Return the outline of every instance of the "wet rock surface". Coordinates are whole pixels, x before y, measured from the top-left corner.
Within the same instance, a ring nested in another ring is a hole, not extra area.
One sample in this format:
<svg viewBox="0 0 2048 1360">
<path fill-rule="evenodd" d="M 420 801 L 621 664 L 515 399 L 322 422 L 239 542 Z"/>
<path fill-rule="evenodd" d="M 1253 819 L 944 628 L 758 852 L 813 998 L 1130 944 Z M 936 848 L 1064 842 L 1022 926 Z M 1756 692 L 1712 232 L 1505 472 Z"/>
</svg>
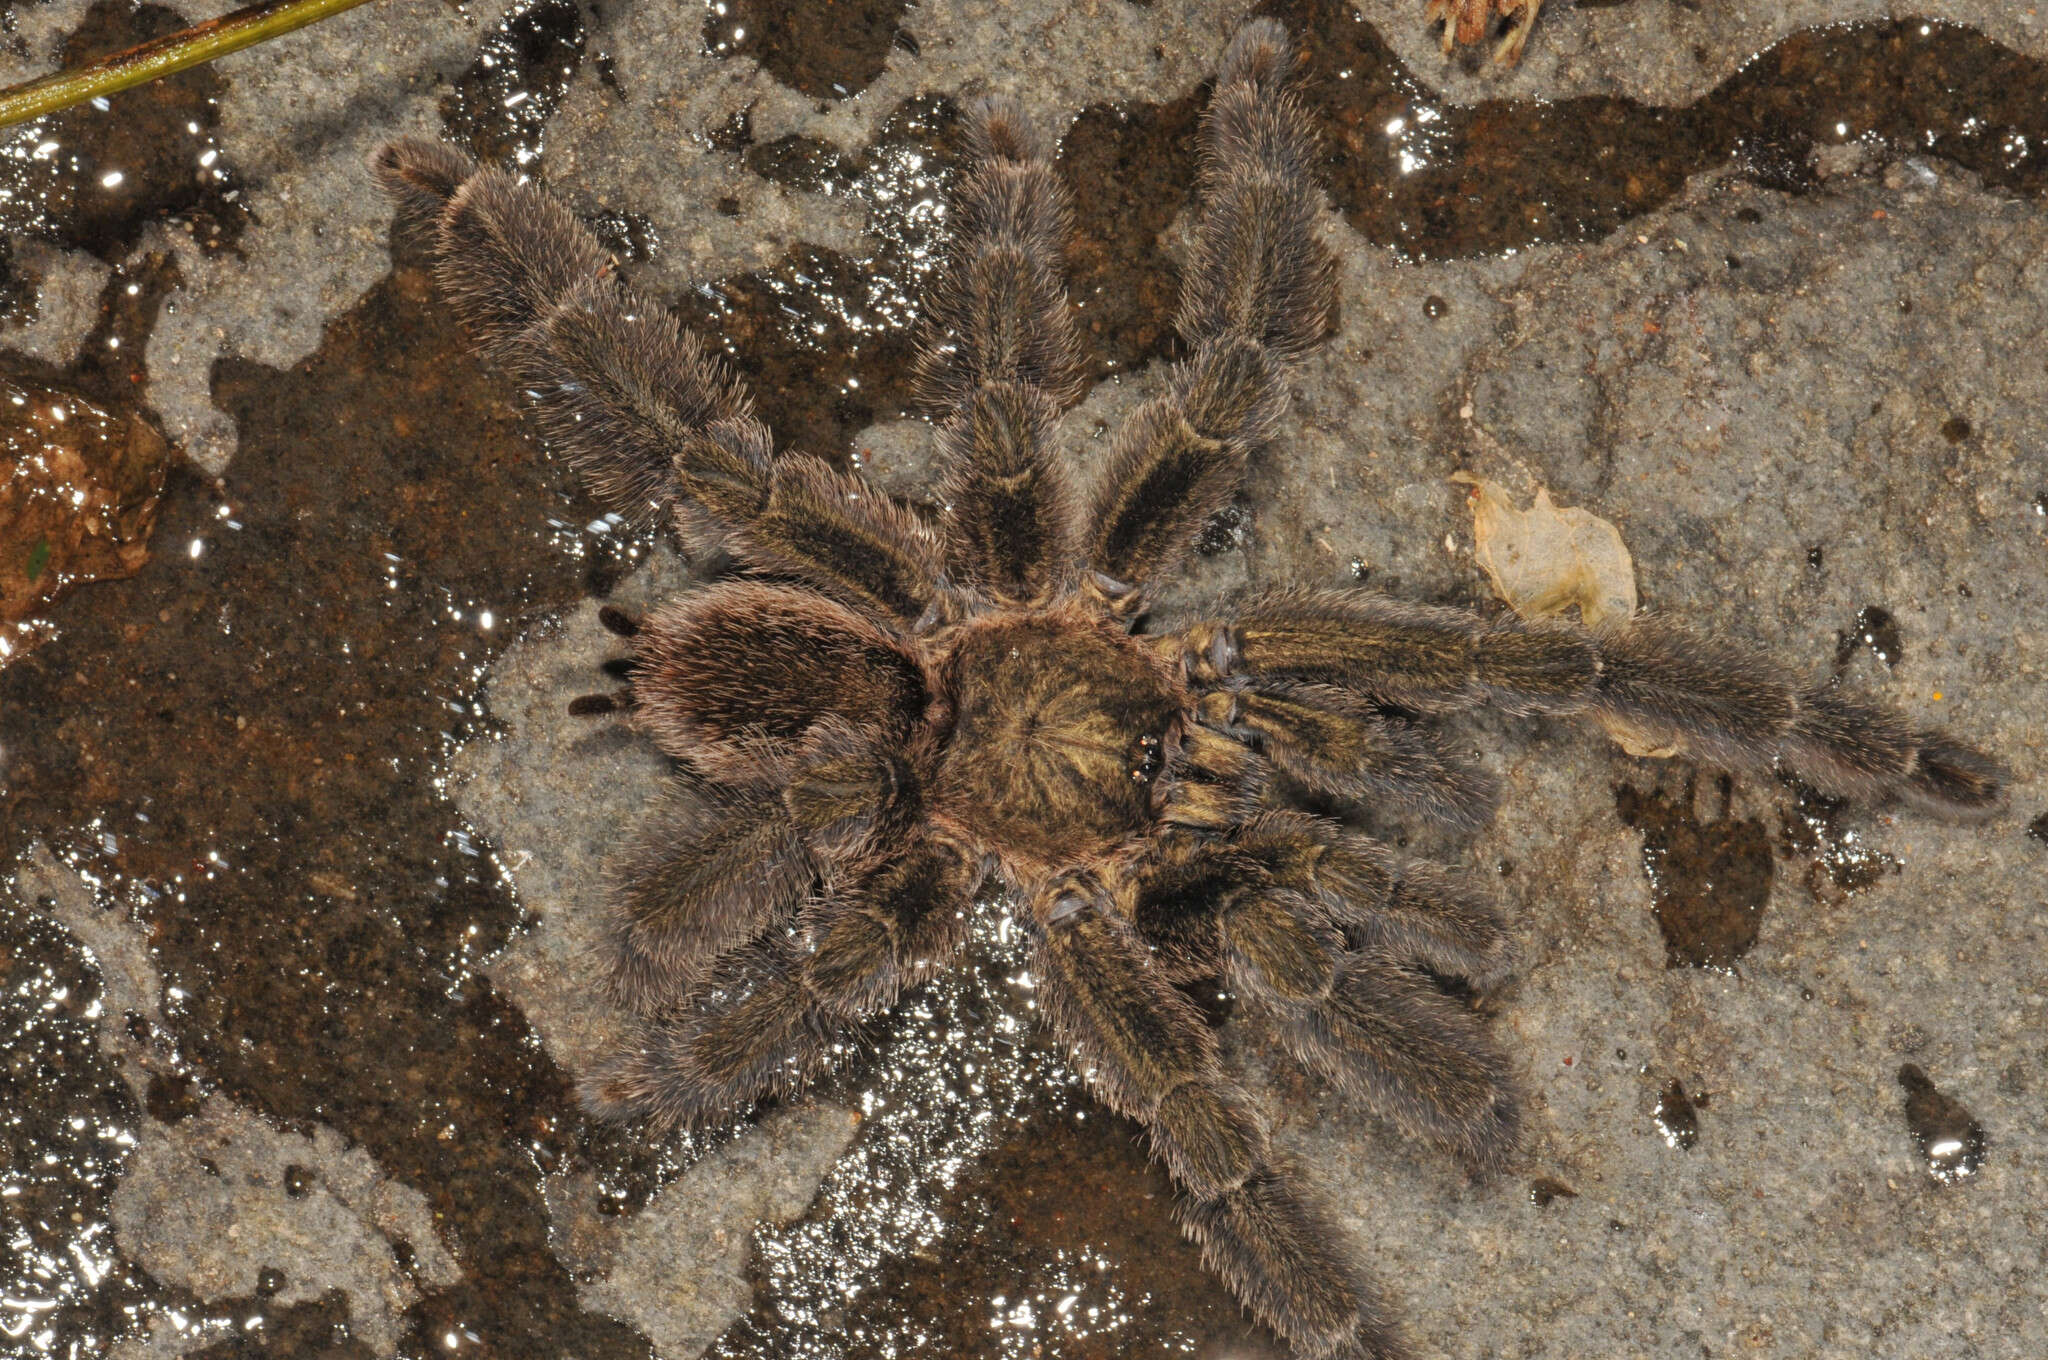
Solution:
<svg viewBox="0 0 2048 1360">
<path fill-rule="evenodd" d="M 664 544 L 624 536 L 530 442 L 500 384 L 469 361 L 359 168 L 380 139 L 435 130 L 555 180 L 656 294 L 745 354 L 765 416 L 786 436 L 922 495 L 929 458 L 900 371 L 943 221 L 953 110 L 981 93 L 1012 92 L 1065 146 L 1078 206 L 1074 301 L 1104 377 L 1063 426 L 1084 477 L 1172 353 L 1173 267 L 1203 80 L 1241 9 L 1197 0 L 581 6 L 372 6 L 146 97 L 8 139 L 46 213 L 5 218 L 1 378 L 75 390 L 181 449 L 136 574 L 24 606 L 41 645 L 0 666 L 0 1014 L 10 1059 L 0 1212 L 21 1266 L 0 1265 L 0 1354 L 618 1357 L 1276 1355 L 1172 1229 L 1167 1181 L 1033 1031 L 1029 979 L 997 901 L 981 904 L 973 961 L 911 1002 L 840 1079 L 727 1132 L 663 1138 L 588 1121 L 573 1087 L 617 1027 L 593 998 L 589 957 L 606 858 L 664 772 L 618 722 L 569 716 L 569 699 L 609 687 L 597 600 L 634 610 L 693 579 Z M 1999 751 L 2015 775 L 2011 809 L 1964 827 L 1622 754 L 1589 729 L 1475 717 L 1454 732 L 1509 790 L 1497 824 L 1466 843 L 1388 826 L 1498 886 L 1524 965 L 1492 1012 L 1527 1095 L 1528 1149 L 1509 1175 L 1478 1185 L 1290 1071 L 1257 1028 L 1231 1023 L 1229 1044 L 1405 1309 L 1416 1353 L 1456 1357 L 2047 1354 L 2048 902 L 2041 885 L 2043 632 L 2048 207 L 2037 199 L 2048 21 L 2024 7 L 1955 0 L 1925 8 L 1927 33 L 1878 3 L 1549 5 L 1519 69 L 1441 60 L 1415 0 L 1269 5 L 1312 33 L 1343 313 L 1236 512 L 1159 612 L 1168 622 L 1235 585 L 1293 581 L 1487 605 L 1460 471 L 1591 510 L 1620 528 L 1647 608 L 1689 617 Z M 52 2 L 10 10 L 7 79 L 49 66 L 102 31 L 219 11 Z M 1709 943 L 1678 961 L 1653 836 Z M 176 262 L 160 311 L 122 300 L 151 257 Z"/>
</svg>

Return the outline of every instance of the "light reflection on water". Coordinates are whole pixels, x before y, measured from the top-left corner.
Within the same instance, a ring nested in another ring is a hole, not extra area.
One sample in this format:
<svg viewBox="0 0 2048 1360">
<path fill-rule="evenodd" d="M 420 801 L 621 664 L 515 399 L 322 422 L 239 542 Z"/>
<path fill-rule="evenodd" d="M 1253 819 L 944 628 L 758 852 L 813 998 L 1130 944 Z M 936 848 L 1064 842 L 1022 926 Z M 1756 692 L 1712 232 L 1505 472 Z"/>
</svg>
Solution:
<svg viewBox="0 0 2048 1360">
<path fill-rule="evenodd" d="M 26 1353 L 51 1353 L 61 1342 L 88 1355 L 113 1338 L 86 1322 L 98 1294 L 136 1285 L 115 1249 L 106 1208 L 135 1142 L 139 1113 L 113 1063 L 100 1049 L 96 1035 L 103 1010 L 96 967 L 88 951 L 48 919 L 10 905 L 0 896 L 0 1103 L 0 1241 L 0 1336 Z"/>
<path fill-rule="evenodd" d="M 979 1195 L 955 1193 L 984 1157 L 1006 1142 L 1065 1120 L 1105 1118 L 1062 1057 L 1036 1030 L 1036 1008 L 1025 940 L 1005 898 L 976 903 L 968 958 L 902 1006 L 887 1022 L 887 1035 L 850 1098 L 865 1117 L 858 1141 L 828 1173 L 807 1216 L 788 1227 L 764 1228 L 756 1240 L 757 1307 L 708 1353 L 723 1360 L 837 1360 L 850 1355 L 885 1357 L 942 1354 L 927 1311 L 916 1306 L 862 1306 L 871 1290 L 961 1254 L 989 1250 L 996 1210 Z M 981 1311 L 989 1356 L 1016 1357 L 1066 1353 L 1057 1342 L 1108 1338 L 1131 1326 L 1152 1299 L 1128 1294 L 1117 1276 L 1123 1263 L 1105 1244 L 1047 1245 L 1035 1259 L 1008 1263 L 1024 1275 L 1024 1287 L 980 1300 L 953 1299 L 953 1309 Z M 1159 1339 L 1168 1352 L 1193 1351 L 1194 1338 L 1170 1330 Z"/>
</svg>

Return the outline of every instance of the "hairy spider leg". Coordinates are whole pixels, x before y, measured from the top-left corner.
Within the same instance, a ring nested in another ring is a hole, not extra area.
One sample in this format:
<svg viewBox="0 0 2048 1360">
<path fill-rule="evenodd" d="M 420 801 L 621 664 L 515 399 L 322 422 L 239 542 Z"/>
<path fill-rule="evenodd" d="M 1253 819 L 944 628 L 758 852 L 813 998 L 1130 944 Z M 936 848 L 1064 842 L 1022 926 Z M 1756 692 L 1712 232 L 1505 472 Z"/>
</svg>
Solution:
<svg viewBox="0 0 2048 1360">
<path fill-rule="evenodd" d="M 606 937 L 607 984 L 614 1000 L 635 1011 L 652 1013 L 674 1003 L 722 957 L 792 915 L 818 872 L 782 801 L 772 789 L 731 789 L 686 776 L 671 780 L 647 812 L 615 866 Z"/>
<path fill-rule="evenodd" d="M 1183 1191 L 1178 1216 L 1206 1262 L 1259 1319 L 1284 1337 L 1304 1356 L 1394 1357 L 1403 1354 L 1390 1310 L 1360 1270 L 1342 1232 L 1304 1190 L 1296 1171 L 1272 1151 L 1264 1118 L 1249 1097 L 1225 1076 L 1213 1036 L 1195 1007 L 1173 985 L 1132 926 L 1114 909 L 1100 885 L 1083 879 L 1053 880 L 1034 904 L 1036 972 L 1047 1017 L 1105 1103 L 1146 1126 L 1153 1148 Z"/>
<path fill-rule="evenodd" d="M 1489 896 L 1468 878 L 1434 862 L 1401 857 L 1384 843 L 1303 813 L 1278 809 L 1265 812 L 1234 831 L 1231 844 L 1237 853 L 1255 858 L 1278 886 L 1317 903 L 1350 950 L 1374 952 L 1411 963 L 1484 994 L 1504 984 L 1514 971 L 1514 954 L 1509 934 Z"/>
<path fill-rule="evenodd" d="M 1995 760 L 1937 730 L 1917 728 L 1895 710 L 1845 697 L 1828 684 L 1803 688 L 1783 678 L 1777 666 L 1753 652 L 1650 615 L 1598 633 L 1561 621 L 1486 620 L 1462 611 L 1406 604 L 1362 592 L 1298 591 L 1271 592 L 1249 600 L 1231 622 L 1199 625 L 1184 634 L 1190 677 L 1210 687 L 1241 677 L 1333 685 L 1403 709 L 1442 712 L 1488 703 L 1514 714 L 1591 715 L 1732 769 L 1766 768 L 1777 759 L 1824 792 L 1865 799 L 1896 797 L 1933 812 L 1978 815 L 1999 806 L 2003 775 Z"/>
<path fill-rule="evenodd" d="M 1260 19 L 1241 28 L 1225 56 L 1203 125 L 1199 213 L 1184 272 L 1177 328 L 1192 352 L 1170 370 L 1167 392 L 1139 407 L 1119 434 L 1111 451 L 1109 472 L 1095 499 L 1086 549 L 1093 587 L 1112 607 L 1133 616 L 1143 608 L 1143 588 L 1172 570 L 1184 557 L 1205 524 L 1235 498 L 1251 454 L 1273 436 L 1284 407 L 1284 367 L 1320 344 L 1332 325 L 1336 302 L 1336 260 L 1314 234 L 1321 198 L 1311 173 L 1315 143 L 1307 113 L 1286 86 L 1292 66 L 1291 39 L 1277 22 Z"/>
<path fill-rule="evenodd" d="M 967 935 L 969 906 L 981 878 L 980 864 L 964 850 L 941 839 L 924 838 L 857 875 L 838 875 L 800 910 L 796 928 L 725 955 L 709 980 L 666 1013 L 643 1021 L 618 1054 L 587 1082 L 583 1097 L 596 1112 L 616 1117 L 645 1115 L 664 1126 L 711 1124 L 740 1114 L 764 1096 L 788 1096 L 829 1066 L 838 1052 L 859 1041 L 859 1022 L 893 1003 L 902 990 L 932 977 L 957 955 Z"/>
<path fill-rule="evenodd" d="M 1386 711 L 1362 695 L 1330 685 L 1252 679 L 1200 695 L 1198 717 L 1204 725 L 1256 746 L 1279 770 L 1305 789 L 1361 806 L 1388 803 L 1458 830 L 1476 830 L 1489 822 L 1497 800 L 1497 785 L 1487 774 L 1454 758 L 1440 735 L 1424 725 Z"/>
<path fill-rule="evenodd" d="M 745 391 L 698 337 L 681 329 L 667 311 L 625 288 L 603 247 L 566 207 L 542 191 L 494 168 L 481 169 L 444 145 L 402 140 L 381 148 L 371 166 L 404 215 L 430 227 L 440 286 L 488 354 L 508 368 L 525 393 L 546 442 L 580 469 L 598 496 L 633 518 L 669 515 L 697 553 L 726 549 L 740 564 L 805 582 L 907 629 L 926 617 L 939 601 L 940 543 L 913 513 L 814 456 L 774 453 L 768 429 L 753 414 Z"/>
<path fill-rule="evenodd" d="M 1396 883 L 1383 858 L 1345 845 L 1336 830 L 1299 815 L 1268 816 L 1225 839 L 1169 838 L 1114 887 L 1116 904 L 1175 980 L 1219 976 L 1232 993 L 1271 1017 L 1292 1058 L 1415 1136 L 1457 1156 L 1479 1174 L 1498 1170 L 1517 1147 L 1519 1120 L 1506 1061 L 1487 1038 L 1481 1018 L 1432 977 L 1432 963 L 1449 963 L 1448 977 L 1478 975 L 1492 981 L 1506 972 L 1505 939 L 1496 919 L 1468 899 L 1441 904 L 1416 897 L 1389 911 Z M 1352 864 L 1321 866 L 1330 858 L 1351 859 Z"/>
<path fill-rule="evenodd" d="M 947 508 L 946 558 L 955 580 L 1000 603 L 1044 604 L 1067 585 L 1075 550 L 1075 504 L 1067 476 L 1049 447 L 1054 420 L 1083 390 L 1082 356 L 1058 267 L 1072 224 L 1068 195 L 1015 101 L 991 98 L 968 115 L 974 162 L 953 193 L 952 210 L 956 225 L 947 263 L 927 300 L 927 332 L 918 361 L 919 396 L 939 419 L 940 500 Z"/>
<path fill-rule="evenodd" d="M 646 819 L 618 869 L 612 979 L 614 995 L 635 1009 L 649 1013 L 675 1004 L 727 952 L 785 931 L 796 908 L 820 876 L 854 875 L 900 851 L 923 816 L 933 743 L 827 716 L 814 724 L 799 743 L 764 748 L 757 759 L 757 781 L 743 787 L 680 779 Z"/>
</svg>

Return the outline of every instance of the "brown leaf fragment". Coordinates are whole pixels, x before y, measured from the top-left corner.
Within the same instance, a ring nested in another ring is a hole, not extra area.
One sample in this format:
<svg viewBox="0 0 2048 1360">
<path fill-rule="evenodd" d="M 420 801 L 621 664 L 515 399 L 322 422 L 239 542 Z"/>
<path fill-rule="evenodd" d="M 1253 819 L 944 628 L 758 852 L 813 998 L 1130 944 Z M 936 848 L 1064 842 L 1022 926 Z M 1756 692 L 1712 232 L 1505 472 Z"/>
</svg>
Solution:
<svg viewBox="0 0 2048 1360">
<path fill-rule="evenodd" d="M 130 576 L 142 566 L 173 451 L 151 423 L 137 412 L 109 410 L 70 390 L 37 382 L 0 377 L 0 630 L 0 665 L 19 653 L 29 636 L 14 627 L 71 585 Z"/>
</svg>

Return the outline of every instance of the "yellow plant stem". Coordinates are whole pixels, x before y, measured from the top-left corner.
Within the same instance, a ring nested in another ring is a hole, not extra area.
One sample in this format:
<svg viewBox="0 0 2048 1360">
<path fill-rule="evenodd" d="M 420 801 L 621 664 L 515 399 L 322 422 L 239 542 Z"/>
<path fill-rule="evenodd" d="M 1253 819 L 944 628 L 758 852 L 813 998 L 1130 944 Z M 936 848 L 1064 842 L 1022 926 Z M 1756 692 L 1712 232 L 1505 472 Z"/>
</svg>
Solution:
<svg viewBox="0 0 2048 1360">
<path fill-rule="evenodd" d="M 21 122 L 166 76 L 298 29 L 360 5 L 366 0 L 269 0 L 69 70 L 61 71 L 0 91 L 0 127 Z"/>
</svg>

